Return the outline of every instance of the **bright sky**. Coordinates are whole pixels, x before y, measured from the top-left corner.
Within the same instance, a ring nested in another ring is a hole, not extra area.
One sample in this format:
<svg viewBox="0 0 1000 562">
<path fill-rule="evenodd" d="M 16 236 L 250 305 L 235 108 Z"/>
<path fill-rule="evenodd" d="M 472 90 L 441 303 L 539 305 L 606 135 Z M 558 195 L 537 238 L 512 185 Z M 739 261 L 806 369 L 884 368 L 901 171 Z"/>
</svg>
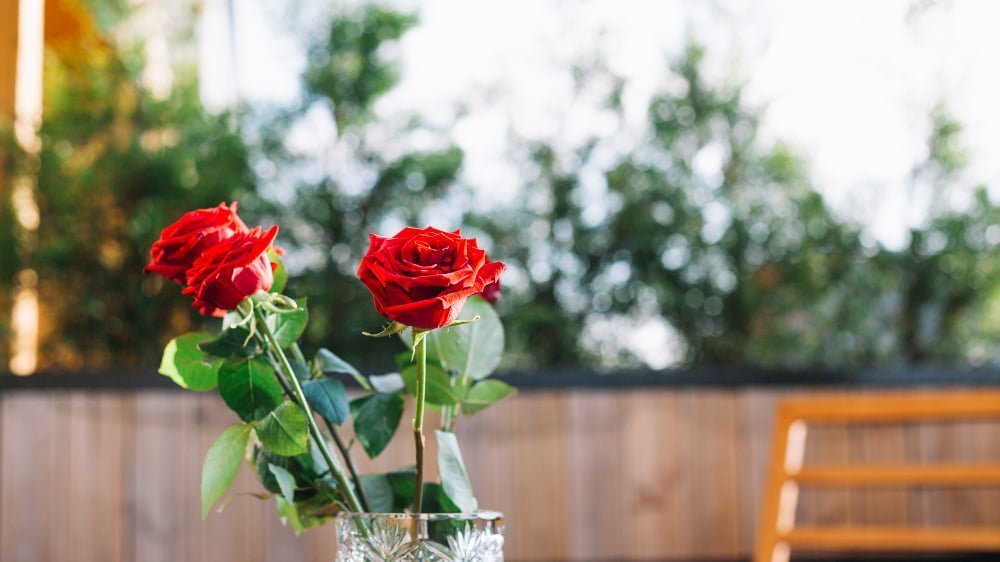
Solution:
<svg viewBox="0 0 1000 562">
<path fill-rule="evenodd" d="M 809 159 L 817 186 L 837 209 L 868 223 L 879 239 L 893 246 L 905 242 L 905 226 L 922 218 L 920 202 L 908 201 L 905 187 L 910 169 L 923 155 L 930 109 L 941 99 L 966 127 L 964 139 L 973 156 L 965 184 L 1000 184 L 1000 159 L 993 157 L 1000 145 L 1000 72 L 998 68 L 1000 3 L 987 0 L 931 3 L 910 0 L 742 1 L 721 3 L 646 0 L 459 2 L 451 0 L 399 1 L 395 5 L 420 12 L 421 22 L 395 50 L 402 63 L 403 83 L 376 108 L 383 118 L 417 111 L 432 122 L 447 123 L 454 107 L 464 104 L 472 110 L 452 127 L 452 136 L 467 153 L 465 180 L 485 193 L 510 193 L 516 178 L 503 159 L 508 132 L 570 144 L 603 125 L 587 108 L 567 107 L 571 86 L 569 65 L 600 53 L 612 69 L 629 79 L 626 101 L 632 123 L 640 127 L 645 100 L 665 81 L 665 64 L 690 38 L 707 46 L 711 76 L 719 82 L 745 82 L 750 103 L 767 107 L 762 133 L 765 140 L 784 139 Z M 294 100 L 304 59 L 300 45 L 303 29 L 323 20 L 321 2 L 302 2 L 287 13 L 262 0 L 236 2 L 239 95 L 255 101 L 275 104 Z M 215 48 L 202 50 L 217 92 L 226 92 L 225 57 Z M 205 19 L 224 18 L 223 1 L 209 0 Z M 333 129 L 314 123 L 312 134 L 322 137 Z"/>
<path fill-rule="evenodd" d="M 767 108 L 761 132 L 763 141 L 784 140 L 808 158 L 816 187 L 838 211 L 865 223 L 879 240 L 894 248 L 906 243 L 906 227 L 922 220 L 925 202 L 909 200 L 907 187 L 912 166 L 924 156 L 930 110 L 941 100 L 965 126 L 964 143 L 971 151 L 971 164 L 962 185 L 991 185 L 994 197 L 1000 195 L 1000 78 L 995 54 L 1000 53 L 1000 1 L 935 2 L 923 0 L 783 0 L 708 2 L 676 0 L 510 0 L 502 2 L 397 1 L 392 4 L 420 12 L 421 22 L 391 53 L 402 62 L 402 83 L 375 108 L 382 119 L 413 113 L 446 127 L 467 156 L 463 180 L 488 198 L 516 197 L 517 178 L 505 155 L 510 132 L 567 146 L 608 126 L 587 104 L 571 103 L 570 65 L 599 56 L 629 82 L 624 96 L 629 123 L 638 130 L 643 124 L 645 103 L 655 89 L 669 84 L 665 65 L 690 39 L 707 46 L 709 75 L 715 83 L 743 82 L 749 103 Z M 261 0 L 235 2 L 238 95 L 257 103 L 285 103 L 295 100 L 304 59 L 300 39 L 324 21 L 322 3 L 303 0 L 291 9 Z M 202 61 L 206 103 L 219 103 L 234 95 L 214 30 L 224 29 L 224 0 L 207 0 L 204 27 L 215 40 L 204 43 Z M 655 367 L 670 362 L 661 345 L 670 328 L 653 322 L 646 326 L 650 350 L 637 350 Z M 319 151 L 335 134 L 325 114 L 311 118 L 302 143 Z M 453 123 L 454 108 L 462 105 L 469 111 Z"/>
</svg>

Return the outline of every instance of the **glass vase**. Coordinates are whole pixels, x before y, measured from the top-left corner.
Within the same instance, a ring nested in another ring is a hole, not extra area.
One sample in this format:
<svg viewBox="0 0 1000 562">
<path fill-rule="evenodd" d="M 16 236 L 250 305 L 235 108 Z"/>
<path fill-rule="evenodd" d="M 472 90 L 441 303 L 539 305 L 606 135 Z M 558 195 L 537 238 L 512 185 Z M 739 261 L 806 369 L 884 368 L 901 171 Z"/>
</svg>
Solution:
<svg viewBox="0 0 1000 562">
<path fill-rule="evenodd" d="M 495 512 L 479 512 L 467 514 L 402 514 L 342 513 L 337 517 L 336 526 L 338 549 L 336 562 L 397 562 L 410 561 L 433 562 L 503 562 L 504 526 L 502 514 Z"/>
</svg>

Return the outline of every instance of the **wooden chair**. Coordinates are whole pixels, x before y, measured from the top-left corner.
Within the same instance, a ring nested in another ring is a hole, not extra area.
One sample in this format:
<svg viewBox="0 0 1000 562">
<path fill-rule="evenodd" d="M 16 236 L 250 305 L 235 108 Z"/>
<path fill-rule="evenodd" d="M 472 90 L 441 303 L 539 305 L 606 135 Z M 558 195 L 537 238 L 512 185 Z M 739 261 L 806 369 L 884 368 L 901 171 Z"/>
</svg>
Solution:
<svg viewBox="0 0 1000 562">
<path fill-rule="evenodd" d="M 879 465 L 803 466 L 808 424 L 907 423 L 985 419 L 1000 420 L 1000 391 L 983 389 L 965 392 L 892 393 L 784 400 L 777 410 L 767 488 L 762 503 L 754 562 L 788 562 L 792 548 L 804 548 L 813 551 L 911 551 L 944 552 L 1000 551 L 1000 528 L 982 527 L 890 527 L 883 526 L 795 527 L 799 487 L 941 487 L 1000 486 L 1000 463 L 918 465 L 912 464 Z"/>
</svg>

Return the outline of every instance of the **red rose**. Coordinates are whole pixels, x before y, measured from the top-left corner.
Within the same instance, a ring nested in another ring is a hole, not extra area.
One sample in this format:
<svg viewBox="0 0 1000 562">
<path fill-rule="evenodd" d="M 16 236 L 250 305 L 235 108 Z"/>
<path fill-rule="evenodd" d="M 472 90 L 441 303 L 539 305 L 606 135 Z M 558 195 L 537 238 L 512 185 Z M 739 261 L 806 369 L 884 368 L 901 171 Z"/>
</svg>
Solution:
<svg viewBox="0 0 1000 562">
<path fill-rule="evenodd" d="M 238 233 L 206 249 L 189 270 L 186 279 L 188 285 L 182 292 L 193 297 L 193 306 L 199 309 L 202 314 L 220 316 L 227 311 L 235 309 L 240 302 L 259 291 L 268 291 L 273 283 L 273 270 L 278 265 L 270 262 L 267 253 L 273 242 L 278 230 L 276 226 L 263 233 L 259 227 L 249 231 Z"/>
<path fill-rule="evenodd" d="M 370 246 L 359 267 L 358 276 L 371 292 L 378 312 L 387 318 L 405 325 L 425 330 L 440 328 L 453 322 L 459 314 L 467 298 L 483 291 L 484 287 L 498 280 L 505 267 L 501 262 L 488 263 L 485 251 L 478 248 L 476 240 L 461 237 L 460 232 L 449 233 L 430 227 L 423 229 L 407 227 L 391 238 L 370 234 Z"/>
<path fill-rule="evenodd" d="M 185 280 L 187 272 L 198 258 L 205 250 L 234 235 L 249 230 L 236 213 L 238 203 L 234 202 L 228 206 L 221 202 L 218 207 L 191 211 L 183 215 L 179 220 L 165 228 L 151 250 L 151 262 L 143 270 L 148 273 L 156 273 L 182 284 Z"/>
<path fill-rule="evenodd" d="M 479 293 L 482 298 L 494 306 L 502 299 L 502 294 L 501 290 L 502 288 L 500 280 L 498 279 L 495 281 L 485 286 L 483 290 Z M 487 264 L 492 263 L 487 257 Z"/>
</svg>

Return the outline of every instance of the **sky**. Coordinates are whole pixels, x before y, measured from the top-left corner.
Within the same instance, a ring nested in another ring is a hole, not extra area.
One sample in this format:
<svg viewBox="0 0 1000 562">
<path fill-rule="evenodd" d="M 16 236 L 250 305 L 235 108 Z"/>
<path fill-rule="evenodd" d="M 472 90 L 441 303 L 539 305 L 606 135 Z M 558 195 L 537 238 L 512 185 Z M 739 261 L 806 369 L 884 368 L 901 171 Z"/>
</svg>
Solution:
<svg viewBox="0 0 1000 562">
<path fill-rule="evenodd" d="M 478 190 L 486 204 L 518 197 L 519 179 L 509 161 L 509 133 L 569 147 L 592 134 L 602 135 L 610 126 L 593 104 L 573 100 L 570 65 L 597 57 L 627 81 L 624 99 L 628 127 L 641 131 L 647 101 L 656 89 L 673 87 L 667 65 L 690 40 L 706 46 L 708 79 L 715 84 L 743 84 L 747 103 L 765 110 L 759 134 L 761 143 L 785 142 L 807 160 L 815 186 L 838 213 L 863 223 L 874 238 L 893 249 L 907 244 L 907 229 L 925 220 L 927 202 L 911 195 L 911 168 L 925 156 L 931 109 L 941 102 L 965 127 L 962 140 L 970 152 L 970 165 L 958 183 L 971 188 L 954 197 L 953 204 L 960 209 L 974 186 L 985 185 L 1000 199 L 1000 75 L 995 58 L 1000 49 L 1000 1 L 966 0 L 959 2 L 916 0 L 737 0 L 722 2 L 671 0 L 510 0 L 503 2 L 460 2 L 453 0 L 396 0 L 389 5 L 420 13 L 420 24 L 384 54 L 400 61 L 401 83 L 375 106 L 381 121 L 412 113 L 445 129 L 466 154 L 462 180 Z M 229 63 L 225 0 L 206 0 L 201 32 L 201 72 L 206 105 L 224 106 L 236 98 L 263 105 L 294 103 L 299 93 L 298 76 L 305 64 L 304 43 L 326 21 L 330 4 L 303 0 L 293 5 L 256 0 L 234 2 L 235 73 Z M 636 353 L 654 367 L 667 366 L 680 355 L 662 343 L 678 341 L 668 326 L 657 320 L 636 326 L 622 326 L 623 319 L 608 318 L 595 332 L 633 331 Z M 321 157 L 337 134 L 328 116 L 320 110 L 294 135 L 293 142 Z M 722 165 L 708 157 L 706 168 Z"/>
</svg>

